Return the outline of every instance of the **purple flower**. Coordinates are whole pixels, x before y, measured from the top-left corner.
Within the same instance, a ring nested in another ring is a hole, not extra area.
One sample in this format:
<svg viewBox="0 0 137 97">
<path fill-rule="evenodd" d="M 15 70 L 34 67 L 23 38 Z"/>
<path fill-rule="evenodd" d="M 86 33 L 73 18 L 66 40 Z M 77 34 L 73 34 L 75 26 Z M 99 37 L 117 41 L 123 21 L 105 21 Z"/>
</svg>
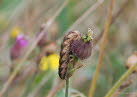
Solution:
<svg viewBox="0 0 137 97">
<path fill-rule="evenodd" d="M 23 34 L 19 35 L 18 35 L 16 39 L 16 43 L 17 41 L 22 47 L 26 47 L 28 43 L 28 41 Z"/>
<path fill-rule="evenodd" d="M 13 60 L 19 57 L 19 55 L 20 57 L 24 49 L 28 44 L 28 42 L 27 38 L 23 35 L 22 34 L 18 36 L 17 36 L 15 44 L 13 45 L 10 51 L 11 60 L 12 58 Z"/>
<path fill-rule="evenodd" d="M 82 39 L 78 40 L 76 40 L 71 43 L 71 50 L 74 55 L 82 60 L 88 58 L 90 55 L 91 57 L 92 45 L 93 43 L 89 41 L 88 42 L 84 42 L 84 40 Z"/>
<path fill-rule="evenodd" d="M 48 40 L 47 33 L 46 31 L 40 40 L 39 39 L 38 45 L 39 47 L 43 47 L 47 42 Z M 40 32 L 36 35 L 38 35 L 42 32 Z"/>
</svg>

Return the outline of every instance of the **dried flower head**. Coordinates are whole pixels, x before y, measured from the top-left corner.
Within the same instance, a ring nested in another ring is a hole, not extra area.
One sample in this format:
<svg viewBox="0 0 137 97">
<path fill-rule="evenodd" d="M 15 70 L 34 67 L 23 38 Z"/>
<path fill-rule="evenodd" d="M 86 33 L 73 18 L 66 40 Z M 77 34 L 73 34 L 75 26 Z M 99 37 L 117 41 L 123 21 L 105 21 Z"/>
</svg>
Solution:
<svg viewBox="0 0 137 97">
<path fill-rule="evenodd" d="M 27 38 L 23 35 L 22 34 L 18 36 L 17 35 L 16 41 L 12 48 L 11 49 L 10 53 L 11 57 L 12 61 L 13 60 L 19 57 L 22 53 L 25 47 L 27 46 L 28 42 Z"/>
<path fill-rule="evenodd" d="M 72 75 L 73 71 L 71 74 L 71 70 L 72 72 L 75 68 L 76 62 L 77 64 L 78 59 L 82 59 L 81 60 L 88 58 L 91 54 L 92 46 L 92 39 L 93 39 L 90 33 L 86 34 L 87 35 L 82 36 L 80 32 L 76 31 L 72 31 L 70 32 L 66 35 L 65 35 L 61 48 L 60 56 L 60 60 L 59 64 L 60 62 L 59 71 L 59 75 L 61 79 L 65 79 L 69 78 Z"/>
<path fill-rule="evenodd" d="M 127 59 L 126 66 L 128 68 L 130 68 L 131 67 L 137 63 L 137 52 L 135 52 Z M 137 68 L 135 68 L 134 72 L 137 72 Z"/>
<path fill-rule="evenodd" d="M 83 37 L 79 40 L 76 40 L 72 42 L 71 46 L 71 50 L 73 54 L 82 60 L 88 58 L 90 56 L 91 56 L 92 47 L 93 43 L 92 42 L 92 38 L 90 34 L 89 34 L 82 36 Z"/>
</svg>

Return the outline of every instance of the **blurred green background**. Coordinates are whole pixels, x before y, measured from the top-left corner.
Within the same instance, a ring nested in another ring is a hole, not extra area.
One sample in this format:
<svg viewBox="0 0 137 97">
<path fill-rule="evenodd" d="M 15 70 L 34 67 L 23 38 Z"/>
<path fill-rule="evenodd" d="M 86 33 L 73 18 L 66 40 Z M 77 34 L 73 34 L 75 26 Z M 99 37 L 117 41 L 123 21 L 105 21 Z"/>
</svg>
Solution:
<svg viewBox="0 0 137 97">
<path fill-rule="evenodd" d="M 17 31 L 17 32 L 25 34 L 28 37 L 29 41 L 32 41 L 39 31 L 41 24 L 45 23 L 52 18 L 62 5 L 65 0 L 0 0 L 0 61 L 0 88 L 1 90 L 3 85 L 11 73 L 10 71 L 10 67 L 15 64 L 10 58 L 10 50 L 12 46 L 15 42 L 15 38 L 12 34 Z M 104 58 L 102 66 L 97 85 L 96 91 L 94 97 L 103 97 L 114 84 L 126 70 L 124 65 L 127 59 L 133 52 L 137 50 L 137 16 L 136 18 L 137 12 L 136 13 L 137 5 L 137 0 L 115 0 L 115 4 L 113 14 L 117 13 L 125 2 L 128 1 L 126 5 L 110 28 L 108 37 L 108 41 Z M 107 12 L 110 0 L 69 0 L 68 4 L 64 7 L 48 30 L 49 35 L 48 37 L 52 42 L 56 42 L 57 48 L 55 53 L 59 54 L 60 48 L 60 43 L 62 42 L 62 38 L 67 31 L 78 30 L 82 33 L 86 33 L 88 30 L 88 28 L 93 28 L 94 32 L 94 38 L 96 38 L 102 31 L 104 27 L 107 15 Z M 58 80 L 58 68 L 53 69 L 47 69 L 43 71 L 39 71 L 36 73 L 30 75 L 20 80 L 16 79 L 10 86 L 3 97 L 30 97 L 27 95 L 33 94 L 33 97 L 47 97 L 49 92 L 56 84 Z M 70 86 L 71 97 L 88 97 L 89 88 L 96 66 L 98 62 L 99 52 L 101 42 L 99 41 L 93 48 L 92 52 L 92 56 L 86 60 L 81 62 L 86 65 L 82 68 L 76 71 L 71 79 Z M 24 62 L 25 66 L 20 70 L 25 73 L 26 68 L 32 67 L 38 68 L 38 63 L 36 62 L 36 58 L 41 51 L 40 47 L 36 47 L 30 55 L 28 59 Z M 133 84 L 118 95 L 120 97 L 131 97 L 127 94 L 134 92 L 137 92 L 137 85 L 136 80 Z M 95 6 L 95 3 L 99 5 L 84 18 L 80 17 L 88 11 L 90 11 L 90 8 Z M 64 87 L 58 91 L 55 97 L 64 97 Z M 43 79 L 47 79 L 42 85 L 38 88 L 39 84 Z M 76 25 L 76 20 L 82 19 L 80 23 Z M 21 77 L 24 75 L 17 75 Z M 72 27 L 73 23 L 75 26 Z M 31 68 L 28 70 L 31 71 Z M 54 59 L 51 61 L 55 61 Z"/>
</svg>

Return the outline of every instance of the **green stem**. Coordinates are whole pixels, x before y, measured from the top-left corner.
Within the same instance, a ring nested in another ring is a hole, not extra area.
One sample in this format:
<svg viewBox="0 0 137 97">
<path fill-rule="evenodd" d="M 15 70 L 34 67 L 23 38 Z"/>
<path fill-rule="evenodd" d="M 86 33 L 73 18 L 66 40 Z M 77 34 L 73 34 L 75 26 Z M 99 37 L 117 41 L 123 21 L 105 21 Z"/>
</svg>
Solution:
<svg viewBox="0 0 137 97">
<path fill-rule="evenodd" d="M 137 62 L 136 64 L 132 66 L 129 70 L 122 75 L 122 76 L 116 83 L 112 88 L 106 95 L 105 97 L 111 97 L 113 94 L 119 87 L 126 78 L 134 71 L 137 66 Z"/>
<path fill-rule="evenodd" d="M 23 90 L 21 97 L 26 97 L 30 91 L 31 89 L 33 84 L 32 84 L 37 75 L 37 72 L 36 72 L 31 76 L 33 77 L 29 77 L 31 78 L 27 80 L 26 84 L 26 88 L 24 88 L 24 92 Z"/>
<path fill-rule="evenodd" d="M 69 77 L 66 81 L 66 86 L 65 97 L 68 97 L 69 87 Z"/>
</svg>

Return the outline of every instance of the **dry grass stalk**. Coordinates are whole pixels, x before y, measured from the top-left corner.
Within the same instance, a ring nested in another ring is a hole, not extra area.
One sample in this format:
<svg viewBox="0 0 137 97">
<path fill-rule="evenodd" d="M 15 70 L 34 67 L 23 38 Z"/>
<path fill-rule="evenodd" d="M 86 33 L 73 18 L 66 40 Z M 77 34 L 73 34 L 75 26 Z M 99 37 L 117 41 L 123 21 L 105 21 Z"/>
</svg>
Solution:
<svg viewBox="0 0 137 97">
<path fill-rule="evenodd" d="M 19 63 L 20 65 L 18 65 L 7 81 L 5 83 L 3 86 L 3 87 L 0 92 L 0 97 L 4 96 L 3 95 L 6 91 L 15 77 L 16 77 L 16 75 L 20 70 L 21 68 L 21 64 L 22 66 L 23 62 L 25 62 L 25 61 L 36 46 L 38 42 L 42 37 L 43 36 L 45 31 L 48 31 L 46 30 L 50 27 L 48 26 L 52 26 L 51 25 L 55 19 L 66 5 L 67 5 L 68 1 L 69 0 L 67 0 L 63 3 L 62 7 L 61 5 L 60 7 L 53 17 L 50 17 L 52 18 L 48 21 L 47 22 L 45 27 L 41 33 L 36 40 L 35 38 L 34 41 L 23 57 Z"/>
<path fill-rule="evenodd" d="M 114 4 L 114 0 L 111 0 L 111 2 L 109 8 L 108 15 L 106 23 L 105 28 L 103 35 L 103 39 L 100 50 L 100 54 L 97 67 L 95 72 L 94 75 L 90 88 L 88 97 L 92 97 L 94 94 L 95 89 L 96 87 L 96 83 L 98 78 L 99 72 L 100 71 L 103 60 L 105 49 L 107 40 L 107 36 L 111 22 L 112 16 L 112 11 Z"/>
<path fill-rule="evenodd" d="M 118 96 L 123 90 L 127 88 L 135 81 L 136 73 L 132 73 L 120 86 L 116 91 L 111 97 L 118 97 Z"/>
</svg>

